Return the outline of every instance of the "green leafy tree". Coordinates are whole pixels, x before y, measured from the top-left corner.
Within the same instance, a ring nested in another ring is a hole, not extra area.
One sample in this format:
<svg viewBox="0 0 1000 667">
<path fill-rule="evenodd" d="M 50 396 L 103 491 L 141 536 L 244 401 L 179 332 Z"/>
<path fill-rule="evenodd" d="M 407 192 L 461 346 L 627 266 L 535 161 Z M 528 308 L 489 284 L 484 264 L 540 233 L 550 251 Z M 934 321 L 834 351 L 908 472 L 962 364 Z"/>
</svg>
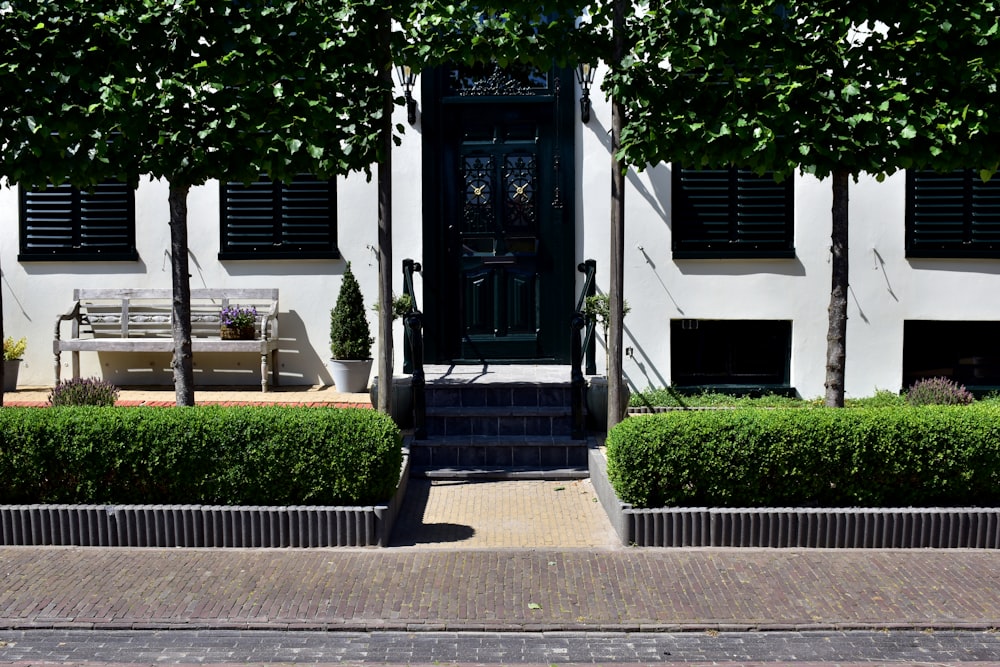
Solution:
<svg viewBox="0 0 1000 667">
<path fill-rule="evenodd" d="M 734 165 L 788 177 L 797 169 L 831 181 L 833 195 L 831 249 L 832 258 L 825 401 L 830 406 L 843 406 L 848 284 L 848 196 L 850 179 L 865 173 L 881 178 L 899 169 L 920 166 L 950 168 L 961 163 L 997 164 L 983 153 L 995 111 L 996 55 L 997 20 L 987 1 L 947 5 L 931 0 L 906 4 L 861 1 L 777 2 L 764 0 L 718 3 L 695 0 L 676 0 L 632 16 L 629 30 L 635 39 L 634 60 L 611 76 L 611 87 L 623 97 L 629 121 L 622 132 L 622 152 L 635 165 L 679 160 L 691 167 L 719 168 Z"/>
<path fill-rule="evenodd" d="M 18 130 L 8 173 L 12 180 L 37 183 L 36 172 L 26 167 L 29 156 L 41 156 L 59 179 L 84 187 L 113 175 L 135 183 L 141 173 L 168 180 L 175 352 L 172 364 L 178 405 L 194 404 L 187 227 L 187 196 L 190 188 L 211 179 L 250 180 L 262 172 L 281 181 L 306 171 L 324 177 L 369 168 L 380 156 L 378 121 L 384 116 L 385 83 L 370 55 L 383 14 L 369 3 L 356 0 L 273 3 L 260 0 L 235 4 L 229 0 L 138 0 L 128 3 L 82 0 L 7 3 L 20 20 L 13 41 L 23 44 L 17 78 L 44 92 Z"/>
</svg>

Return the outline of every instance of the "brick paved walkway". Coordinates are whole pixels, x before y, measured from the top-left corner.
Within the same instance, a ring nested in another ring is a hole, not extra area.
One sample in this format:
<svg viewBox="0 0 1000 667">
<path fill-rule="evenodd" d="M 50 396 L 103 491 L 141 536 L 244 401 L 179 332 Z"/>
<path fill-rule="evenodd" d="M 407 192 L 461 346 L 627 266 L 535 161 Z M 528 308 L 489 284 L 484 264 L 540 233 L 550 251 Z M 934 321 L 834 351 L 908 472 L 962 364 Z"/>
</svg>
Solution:
<svg viewBox="0 0 1000 667">
<path fill-rule="evenodd" d="M 490 630 L 637 630 L 715 629 L 1000 628 L 1000 554 L 983 551 L 879 551 L 655 549 L 441 549 L 234 550 L 51 548 L 0 548 L 0 627 L 305 629 Z"/>
<path fill-rule="evenodd" d="M 584 548 L 620 548 L 620 541 L 597 498 L 591 480 L 537 481 L 456 481 L 413 479 L 408 484 L 406 500 L 396 525 L 392 541 L 393 546 L 420 546 L 429 548 L 537 547 Z"/>
</svg>

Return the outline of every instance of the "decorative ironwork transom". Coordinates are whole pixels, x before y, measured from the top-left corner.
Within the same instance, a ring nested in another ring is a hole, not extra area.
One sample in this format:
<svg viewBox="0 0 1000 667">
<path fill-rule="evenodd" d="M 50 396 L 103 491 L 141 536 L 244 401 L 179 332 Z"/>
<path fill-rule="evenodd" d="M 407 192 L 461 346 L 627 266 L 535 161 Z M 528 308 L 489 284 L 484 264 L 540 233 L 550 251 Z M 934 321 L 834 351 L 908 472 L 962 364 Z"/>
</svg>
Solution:
<svg viewBox="0 0 1000 667">
<path fill-rule="evenodd" d="M 531 96 L 549 92 L 549 74 L 536 68 L 523 65 L 513 65 L 503 68 L 495 64 L 466 66 L 453 69 L 450 74 L 450 87 L 452 93 L 462 96 Z"/>
</svg>

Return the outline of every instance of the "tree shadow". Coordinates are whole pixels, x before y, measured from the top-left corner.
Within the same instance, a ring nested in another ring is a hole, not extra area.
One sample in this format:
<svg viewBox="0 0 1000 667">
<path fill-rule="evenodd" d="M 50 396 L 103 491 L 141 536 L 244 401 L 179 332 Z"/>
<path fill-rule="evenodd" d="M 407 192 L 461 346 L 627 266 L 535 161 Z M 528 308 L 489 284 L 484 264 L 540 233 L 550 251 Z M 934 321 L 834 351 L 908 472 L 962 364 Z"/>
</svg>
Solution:
<svg viewBox="0 0 1000 667">
<path fill-rule="evenodd" d="M 462 524 L 444 523 L 425 523 L 424 519 L 431 486 L 431 479 L 409 479 L 406 492 L 400 512 L 395 523 L 390 541 L 390 546 L 415 546 L 423 544 L 460 542 L 472 538 L 476 531 L 472 526 Z"/>
</svg>

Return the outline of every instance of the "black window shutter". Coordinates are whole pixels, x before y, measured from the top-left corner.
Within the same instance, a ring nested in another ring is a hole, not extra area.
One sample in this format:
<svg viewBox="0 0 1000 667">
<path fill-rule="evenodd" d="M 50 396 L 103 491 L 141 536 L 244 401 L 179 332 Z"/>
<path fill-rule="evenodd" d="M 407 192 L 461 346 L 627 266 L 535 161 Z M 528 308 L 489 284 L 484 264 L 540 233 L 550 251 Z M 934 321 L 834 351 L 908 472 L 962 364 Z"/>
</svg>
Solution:
<svg viewBox="0 0 1000 667">
<path fill-rule="evenodd" d="M 310 175 L 297 176 L 291 184 L 273 182 L 263 176 L 257 181 L 248 185 L 232 182 L 224 184 L 222 194 L 220 259 L 308 258 L 338 258 L 336 230 L 336 193 L 334 181 L 320 180 Z"/>
<path fill-rule="evenodd" d="M 92 191 L 82 191 L 68 185 L 53 186 L 38 190 L 22 189 L 20 207 L 20 260 L 137 260 L 135 240 L 134 190 L 125 183 L 110 182 L 97 185 Z"/>
<path fill-rule="evenodd" d="M 676 258 L 719 257 L 794 257 L 793 235 L 794 193 L 792 182 L 776 183 L 771 173 L 760 176 L 744 169 L 699 170 L 674 167 L 673 174 L 673 251 Z"/>
<path fill-rule="evenodd" d="M 912 170 L 907 173 L 906 194 L 906 248 L 908 257 L 1000 257 L 1000 179 L 996 178 L 984 183 L 974 169 L 940 173 L 929 171 Z"/>
</svg>

